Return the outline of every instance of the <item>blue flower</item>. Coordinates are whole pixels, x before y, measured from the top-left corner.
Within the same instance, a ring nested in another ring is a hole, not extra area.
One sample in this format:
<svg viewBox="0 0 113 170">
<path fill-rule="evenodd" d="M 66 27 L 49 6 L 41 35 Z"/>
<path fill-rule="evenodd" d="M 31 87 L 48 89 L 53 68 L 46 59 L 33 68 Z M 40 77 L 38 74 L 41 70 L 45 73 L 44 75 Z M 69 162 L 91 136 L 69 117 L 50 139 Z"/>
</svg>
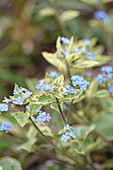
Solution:
<svg viewBox="0 0 113 170">
<path fill-rule="evenodd" d="M 89 81 L 85 80 L 84 80 L 83 76 L 75 75 L 71 77 L 73 87 L 74 86 L 79 85 L 80 89 L 82 90 L 86 90 L 87 86 L 89 85 Z"/>
<path fill-rule="evenodd" d="M 110 19 L 107 13 L 103 11 L 96 11 L 94 14 L 94 18 L 98 20 L 103 20 L 105 22 L 109 22 Z"/>
<path fill-rule="evenodd" d="M 22 94 L 22 98 L 25 99 L 29 98 L 33 93 L 27 90 L 26 92 Z"/>
<path fill-rule="evenodd" d="M 60 40 L 62 42 L 66 44 L 70 44 L 71 41 L 69 41 L 71 40 L 65 37 L 61 37 Z"/>
<path fill-rule="evenodd" d="M 39 117 L 38 115 L 36 121 L 40 123 L 38 124 L 41 124 L 45 122 L 45 121 L 49 122 L 51 118 L 50 114 L 48 113 L 47 115 L 46 112 L 43 112 L 39 110 L 38 113 L 39 111 Z"/>
<path fill-rule="evenodd" d="M 50 72 L 48 75 L 50 76 L 48 77 L 55 78 L 59 77 L 59 74 L 55 71 Z"/>
<path fill-rule="evenodd" d="M 0 129 L 0 131 L 8 131 L 12 130 L 12 126 L 10 126 L 11 124 L 11 122 L 7 122 L 5 121 L 1 124 Z"/>
<path fill-rule="evenodd" d="M 90 77 L 92 76 L 92 72 L 87 72 L 87 76 Z"/>
<path fill-rule="evenodd" d="M 79 85 L 82 80 L 84 80 L 83 76 L 75 75 L 71 77 L 71 79 L 73 82 L 71 83 L 75 84 L 73 86 Z"/>
<path fill-rule="evenodd" d="M 86 46 L 90 46 L 91 42 L 89 39 L 84 39 L 83 41 Z"/>
<path fill-rule="evenodd" d="M 7 103 L 11 102 L 11 99 L 7 99 L 5 96 L 4 99 L 2 102 Z"/>
<path fill-rule="evenodd" d="M 46 121 L 48 121 L 49 122 L 51 118 L 50 114 L 48 113 L 46 116 Z"/>
<path fill-rule="evenodd" d="M 76 137 L 74 133 L 72 132 L 74 131 L 70 131 L 69 134 L 70 137 L 75 138 Z"/>
<path fill-rule="evenodd" d="M 84 47 L 81 52 L 81 54 L 86 54 L 87 53 L 87 49 L 88 48 Z"/>
<path fill-rule="evenodd" d="M 79 85 L 80 89 L 82 90 L 86 90 L 88 85 L 90 84 L 89 81 L 85 80 L 81 81 L 81 83 Z"/>
<path fill-rule="evenodd" d="M 29 104 L 25 106 L 26 110 L 29 110 Z"/>
<path fill-rule="evenodd" d="M 101 71 L 103 71 L 107 73 L 111 73 L 113 71 L 112 66 L 102 66 L 101 69 Z"/>
<path fill-rule="evenodd" d="M 70 138 L 71 137 L 67 135 L 69 134 L 67 134 L 66 133 L 62 135 L 61 140 L 65 142 L 67 142 Z"/>
<path fill-rule="evenodd" d="M 1 112 L 6 111 L 4 112 L 8 111 L 8 105 L 4 104 L 0 104 L 0 110 Z"/>
<path fill-rule="evenodd" d="M 43 85 L 37 84 L 36 87 L 37 88 L 42 92 L 42 91 L 49 92 L 53 92 L 54 86 L 51 86 L 51 84 L 41 84 Z"/>
<path fill-rule="evenodd" d="M 87 58 L 91 60 L 92 61 L 96 60 L 95 59 L 92 53 L 91 52 L 87 52 Z"/>
<path fill-rule="evenodd" d="M 62 51 L 63 55 L 66 57 L 67 57 L 71 54 L 70 53 L 66 51 Z"/>
<path fill-rule="evenodd" d="M 70 127 L 68 123 L 65 127 L 64 125 L 64 129 L 69 130 L 73 129 L 72 128 L 71 125 Z"/>
<path fill-rule="evenodd" d="M 14 90 L 13 93 L 14 95 L 18 95 L 22 92 L 20 91 L 18 91 Z"/>
<path fill-rule="evenodd" d="M 19 88 L 20 90 L 25 92 L 28 91 L 26 88 L 20 87 Z"/>
<path fill-rule="evenodd" d="M 112 79 L 113 75 L 113 73 L 109 73 L 105 76 L 107 76 L 107 78 Z"/>
<path fill-rule="evenodd" d="M 43 85 L 45 81 L 45 79 L 40 79 L 42 80 L 39 80 L 40 85 Z"/>
<path fill-rule="evenodd" d="M 69 95 L 67 94 L 70 93 L 72 95 L 76 94 L 77 93 L 75 88 L 74 90 L 74 88 L 69 86 L 69 85 L 64 86 L 66 87 L 66 90 L 65 95 Z"/>
<path fill-rule="evenodd" d="M 108 81 L 107 77 L 106 79 L 106 74 L 104 72 L 103 74 L 99 74 L 97 77 L 98 81 L 98 84 L 100 84 L 105 81 Z"/>
<path fill-rule="evenodd" d="M 37 112 L 43 112 L 40 110 L 36 109 L 35 112 L 39 113 Z"/>
<path fill-rule="evenodd" d="M 76 48 L 71 51 L 75 52 L 79 52 L 81 50 L 78 48 Z"/>
<path fill-rule="evenodd" d="M 111 93 L 113 92 L 113 86 L 112 86 L 108 88 L 108 92 Z"/>
<path fill-rule="evenodd" d="M 24 101 L 21 97 L 17 97 L 19 98 L 15 98 L 15 104 L 20 105 L 22 105 Z"/>
<path fill-rule="evenodd" d="M 71 125 L 70 127 L 68 123 L 65 127 L 64 125 L 64 129 L 66 130 L 66 133 L 62 135 L 61 140 L 65 142 L 66 142 L 71 139 L 74 139 L 76 137 L 77 133 L 76 132 L 76 136 L 73 130 L 72 132 L 72 128 Z"/>
</svg>

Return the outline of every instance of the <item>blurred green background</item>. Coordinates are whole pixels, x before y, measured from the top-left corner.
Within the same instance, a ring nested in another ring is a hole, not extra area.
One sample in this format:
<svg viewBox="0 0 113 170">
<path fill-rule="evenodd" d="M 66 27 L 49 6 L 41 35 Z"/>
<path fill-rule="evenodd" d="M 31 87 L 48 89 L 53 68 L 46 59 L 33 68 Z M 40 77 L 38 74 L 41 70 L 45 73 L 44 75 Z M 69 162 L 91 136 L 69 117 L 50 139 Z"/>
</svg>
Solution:
<svg viewBox="0 0 113 170">
<path fill-rule="evenodd" d="M 67 36 L 69 39 L 73 34 L 77 39 L 86 38 L 98 37 L 98 43 L 103 43 L 106 49 L 107 46 L 105 33 L 103 27 L 99 27 L 97 22 L 93 19 L 93 15 L 96 10 L 104 9 L 110 13 L 111 19 L 108 30 L 112 31 L 113 25 L 113 6 L 112 2 L 106 1 L 107 3 L 104 4 L 95 2 L 95 0 L 90 1 L 88 0 L 27 0 L 0 0 L 0 102 L 3 98 L 3 96 L 8 96 L 11 92 L 15 83 L 25 87 L 26 83 L 25 78 L 35 77 L 36 78 L 41 78 L 46 70 L 47 62 L 42 58 L 41 51 L 55 51 L 55 43 L 56 39 L 59 35 L 63 36 Z M 108 35 L 108 31 L 106 34 Z"/>
</svg>

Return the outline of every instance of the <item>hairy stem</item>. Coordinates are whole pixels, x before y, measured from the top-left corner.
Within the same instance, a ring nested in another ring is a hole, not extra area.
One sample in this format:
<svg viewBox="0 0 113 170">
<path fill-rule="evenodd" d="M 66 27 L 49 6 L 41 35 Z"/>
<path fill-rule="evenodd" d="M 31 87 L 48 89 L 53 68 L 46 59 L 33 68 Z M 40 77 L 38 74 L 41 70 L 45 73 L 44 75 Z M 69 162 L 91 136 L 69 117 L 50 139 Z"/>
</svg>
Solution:
<svg viewBox="0 0 113 170">
<path fill-rule="evenodd" d="M 66 121 L 63 113 L 58 99 L 59 98 L 55 97 L 56 99 L 57 104 L 60 112 L 60 114 L 64 123 L 64 125 L 66 125 Z"/>
<path fill-rule="evenodd" d="M 47 141 L 53 146 L 55 147 L 55 145 L 48 137 L 43 134 L 43 133 L 34 122 L 32 118 L 30 116 L 29 119 L 37 130 L 43 138 Z"/>
</svg>

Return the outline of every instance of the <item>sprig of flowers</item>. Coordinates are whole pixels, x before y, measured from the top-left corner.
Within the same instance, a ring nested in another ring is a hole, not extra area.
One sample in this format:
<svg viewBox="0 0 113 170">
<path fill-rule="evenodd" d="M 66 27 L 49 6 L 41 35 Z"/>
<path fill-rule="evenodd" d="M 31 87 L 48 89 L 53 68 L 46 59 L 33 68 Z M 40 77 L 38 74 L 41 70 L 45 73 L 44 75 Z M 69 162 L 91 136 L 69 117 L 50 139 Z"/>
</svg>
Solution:
<svg viewBox="0 0 113 170">
<path fill-rule="evenodd" d="M 77 134 L 77 132 L 75 135 L 74 130 L 73 132 L 71 125 L 70 127 L 68 123 L 65 127 L 64 125 L 64 129 L 66 130 L 66 133 L 63 134 L 61 138 L 62 141 L 67 142 L 71 139 L 75 139 Z"/>
<path fill-rule="evenodd" d="M 81 90 L 86 90 L 88 85 L 90 84 L 89 81 L 85 80 L 84 80 L 83 76 L 75 75 L 71 77 L 72 83 L 73 86 L 77 86 L 78 85 L 79 86 Z"/>
<path fill-rule="evenodd" d="M 3 122 L 0 126 L 0 131 L 8 131 L 12 130 L 13 127 L 11 126 L 11 122 L 9 122 L 3 121 Z"/>
<path fill-rule="evenodd" d="M 50 114 L 45 112 L 43 112 L 40 110 L 36 110 L 34 111 L 40 114 L 38 115 L 36 121 L 40 123 L 39 124 L 45 123 L 46 121 L 49 122 L 51 118 Z"/>
<path fill-rule="evenodd" d="M 104 82 L 109 81 L 107 80 L 112 79 L 113 75 L 112 71 L 113 73 L 113 70 L 111 66 L 104 66 L 100 68 L 102 69 L 100 70 L 104 73 L 98 75 L 97 77 L 98 81 L 98 84 L 102 84 Z"/>
<path fill-rule="evenodd" d="M 96 11 L 94 14 L 94 18 L 98 20 L 101 20 L 106 23 L 107 21 L 108 23 L 110 19 L 107 13 L 103 11 Z"/>
</svg>

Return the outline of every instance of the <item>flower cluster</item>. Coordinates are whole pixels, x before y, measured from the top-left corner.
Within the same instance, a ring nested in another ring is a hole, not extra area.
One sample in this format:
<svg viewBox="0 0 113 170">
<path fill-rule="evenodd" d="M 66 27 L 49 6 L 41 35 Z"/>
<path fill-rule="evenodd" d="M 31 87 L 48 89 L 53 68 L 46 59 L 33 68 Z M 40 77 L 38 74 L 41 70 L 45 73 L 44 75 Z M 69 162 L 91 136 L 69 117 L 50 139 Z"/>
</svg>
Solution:
<svg viewBox="0 0 113 170">
<path fill-rule="evenodd" d="M 87 58 L 92 61 L 96 60 L 95 59 L 92 53 L 91 52 L 87 52 Z"/>
<path fill-rule="evenodd" d="M 110 19 L 109 18 L 108 14 L 106 12 L 102 11 L 96 11 L 94 14 L 94 18 L 98 20 L 103 20 L 103 22 L 109 22 Z"/>
<path fill-rule="evenodd" d="M 40 85 L 42 84 L 37 84 L 36 87 L 38 89 L 42 92 L 42 91 L 49 92 L 53 92 L 54 86 L 53 86 L 50 84 L 44 84 Z"/>
<path fill-rule="evenodd" d="M 42 112 L 41 110 L 36 110 L 34 111 L 39 113 L 39 117 L 38 115 L 36 121 L 40 123 L 38 124 L 41 124 L 47 121 L 48 123 L 50 121 L 51 117 L 49 113 L 46 114 L 46 112 Z"/>
<path fill-rule="evenodd" d="M 8 131 L 12 130 L 13 127 L 9 125 L 11 125 L 11 122 L 9 122 L 3 121 L 3 122 L 0 126 L 0 131 Z"/>
<path fill-rule="evenodd" d="M 102 66 L 101 69 L 101 71 L 108 73 L 111 73 L 113 71 L 112 66 Z"/>
<path fill-rule="evenodd" d="M 112 79 L 113 75 L 113 72 L 112 74 L 113 70 L 111 66 L 104 66 L 100 68 L 102 69 L 100 70 L 104 73 L 98 75 L 97 77 L 99 85 L 100 84 L 102 84 L 100 83 L 110 80 L 108 79 Z"/>
<path fill-rule="evenodd" d="M 4 112 L 8 111 L 8 105 L 4 104 L 0 104 L 0 110 L 1 112 L 6 111 Z"/>
<path fill-rule="evenodd" d="M 78 85 L 79 86 L 81 90 L 86 90 L 88 85 L 90 84 L 89 81 L 85 80 L 84 80 L 83 76 L 75 75 L 71 77 L 72 83 L 73 87 L 74 86 Z"/>
<path fill-rule="evenodd" d="M 65 86 L 66 90 L 65 95 L 71 94 L 72 95 L 76 94 L 77 93 L 76 90 L 77 89 L 75 89 L 69 85 L 67 85 Z"/>
<path fill-rule="evenodd" d="M 71 41 L 69 41 L 71 40 L 65 37 L 61 37 L 60 40 L 62 42 L 66 44 L 70 44 Z"/>
<path fill-rule="evenodd" d="M 18 105 L 22 105 L 26 99 L 30 97 L 33 93 L 28 90 L 25 88 L 19 87 L 19 90 L 14 90 L 13 92 L 12 103 Z"/>
<path fill-rule="evenodd" d="M 74 132 L 73 131 L 71 125 L 70 127 L 68 123 L 64 128 L 66 131 L 66 133 L 62 135 L 61 140 L 65 142 L 69 141 L 71 139 L 75 139 L 76 136 Z"/>
<path fill-rule="evenodd" d="M 59 74 L 55 71 L 53 71 L 49 73 L 48 76 L 52 78 L 58 78 L 59 76 Z"/>
</svg>

